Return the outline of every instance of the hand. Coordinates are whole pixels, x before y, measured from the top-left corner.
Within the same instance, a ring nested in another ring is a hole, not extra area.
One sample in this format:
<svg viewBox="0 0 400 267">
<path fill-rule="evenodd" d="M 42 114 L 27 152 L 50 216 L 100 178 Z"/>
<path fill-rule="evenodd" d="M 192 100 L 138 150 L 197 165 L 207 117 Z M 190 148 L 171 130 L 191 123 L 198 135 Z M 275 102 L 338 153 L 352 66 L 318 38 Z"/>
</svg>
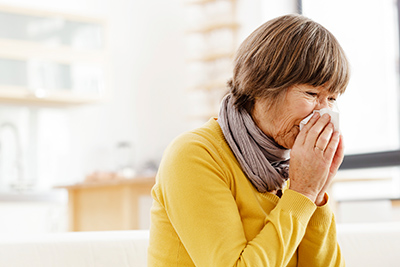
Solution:
<svg viewBox="0 0 400 267">
<path fill-rule="evenodd" d="M 325 204 L 325 202 L 324 198 L 325 194 L 337 172 L 337 171 L 341 164 L 343 160 L 344 156 L 344 148 L 343 137 L 344 136 L 340 135 L 339 143 L 330 168 L 328 176 L 327 181 L 317 197 L 315 204 L 319 206 Z"/>
<path fill-rule="evenodd" d="M 334 132 L 333 126 L 330 122 L 330 117 L 327 113 L 321 117 L 318 113 L 315 113 L 311 120 L 307 123 L 303 129 L 298 135 L 291 151 L 291 158 L 289 170 L 290 185 L 290 189 L 294 190 L 306 196 L 318 205 L 323 202 L 325 192 L 338 169 L 343 159 L 343 151 L 344 149 L 339 132 Z"/>
</svg>

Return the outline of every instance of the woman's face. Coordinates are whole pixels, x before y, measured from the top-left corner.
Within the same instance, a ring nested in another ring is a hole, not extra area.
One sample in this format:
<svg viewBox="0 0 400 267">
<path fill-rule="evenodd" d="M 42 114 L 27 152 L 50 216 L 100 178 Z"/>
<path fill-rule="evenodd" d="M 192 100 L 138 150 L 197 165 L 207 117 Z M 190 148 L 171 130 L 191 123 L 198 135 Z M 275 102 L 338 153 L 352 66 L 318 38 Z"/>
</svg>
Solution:
<svg viewBox="0 0 400 267">
<path fill-rule="evenodd" d="M 272 138 L 280 145 L 288 149 L 292 148 L 295 140 L 300 130 L 299 125 L 302 120 L 313 112 L 313 110 L 319 110 L 323 108 L 332 108 L 338 96 L 337 94 L 333 94 L 323 87 L 315 87 L 308 85 L 297 85 L 288 89 L 281 104 L 278 104 L 271 108 L 268 107 L 270 106 L 267 99 L 256 99 L 252 113 L 253 119 L 259 128 L 267 135 Z"/>
</svg>

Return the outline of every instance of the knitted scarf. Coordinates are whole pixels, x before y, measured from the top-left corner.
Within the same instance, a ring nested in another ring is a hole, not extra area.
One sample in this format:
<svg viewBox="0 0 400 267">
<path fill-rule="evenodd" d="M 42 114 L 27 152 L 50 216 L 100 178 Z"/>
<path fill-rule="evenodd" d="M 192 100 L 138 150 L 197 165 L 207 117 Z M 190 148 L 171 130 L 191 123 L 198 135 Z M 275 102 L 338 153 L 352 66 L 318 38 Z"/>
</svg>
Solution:
<svg viewBox="0 0 400 267">
<path fill-rule="evenodd" d="M 257 127 L 249 113 L 244 109 L 239 110 L 233 106 L 232 94 L 228 94 L 222 101 L 218 117 L 218 121 L 227 142 L 248 178 L 255 188 L 260 192 L 269 192 L 274 190 L 278 190 L 283 188 L 288 177 L 289 163 L 289 158 L 290 150 L 283 148 L 265 134 Z"/>
</svg>

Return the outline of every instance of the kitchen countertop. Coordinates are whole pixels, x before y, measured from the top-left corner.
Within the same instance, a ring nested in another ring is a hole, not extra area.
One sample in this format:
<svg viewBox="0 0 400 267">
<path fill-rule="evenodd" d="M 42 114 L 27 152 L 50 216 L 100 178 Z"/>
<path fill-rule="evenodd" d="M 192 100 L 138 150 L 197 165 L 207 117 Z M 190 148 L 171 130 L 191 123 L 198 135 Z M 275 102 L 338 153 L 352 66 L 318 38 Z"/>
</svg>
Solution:
<svg viewBox="0 0 400 267">
<path fill-rule="evenodd" d="M 82 182 L 69 185 L 62 185 L 54 187 L 54 188 L 71 189 L 75 189 L 93 187 L 114 186 L 116 186 L 126 184 L 138 184 L 136 185 L 145 184 L 154 184 L 155 182 L 155 176 L 139 176 L 141 177 L 136 177 L 128 179 L 124 178 L 111 179 L 100 181 Z"/>
<path fill-rule="evenodd" d="M 17 191 L 0 191 L 0 202 L 67 202 L 67 194 L 63 190 L 59 190 L 53 189 L 54 190 L 30 191 L 19 192 Z"/>
</svg>

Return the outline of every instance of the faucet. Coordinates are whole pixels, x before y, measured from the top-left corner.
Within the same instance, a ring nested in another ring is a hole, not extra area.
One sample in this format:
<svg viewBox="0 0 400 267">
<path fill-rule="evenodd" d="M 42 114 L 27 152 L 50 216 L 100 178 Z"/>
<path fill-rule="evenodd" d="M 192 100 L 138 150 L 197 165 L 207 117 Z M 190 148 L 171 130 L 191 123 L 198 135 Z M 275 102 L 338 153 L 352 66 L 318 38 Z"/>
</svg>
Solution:
<svg viewBox="0 0 400 267">
<path fill-rule="evenodd" d="M 22 163 L 22 148 L 19 133 L 17 127 L 13 124 L 9 122 L 4 122 L 4 123 L 0 125 L 0 151 L 3 153 L 3 144 L 1 144 L 4 140 L 3 141 L 4 130 L 8 128 L 9 129 L 11 130 L 14 136 L 15 144 L 15 158 L 13 162 L 12 167 L 15 167 L 16 171 L 16 180 L 11 182 L 9 185 L 14 189 L 18 191 L 21 191 L 25 189 L 27 185 L 25 185 L 24 181 Z M 2 166 L 4 169 L 4 163 L 0 162 L 3 166 Z M 0 177 L 1 180 L 5 177 Z"/>
</svg>

